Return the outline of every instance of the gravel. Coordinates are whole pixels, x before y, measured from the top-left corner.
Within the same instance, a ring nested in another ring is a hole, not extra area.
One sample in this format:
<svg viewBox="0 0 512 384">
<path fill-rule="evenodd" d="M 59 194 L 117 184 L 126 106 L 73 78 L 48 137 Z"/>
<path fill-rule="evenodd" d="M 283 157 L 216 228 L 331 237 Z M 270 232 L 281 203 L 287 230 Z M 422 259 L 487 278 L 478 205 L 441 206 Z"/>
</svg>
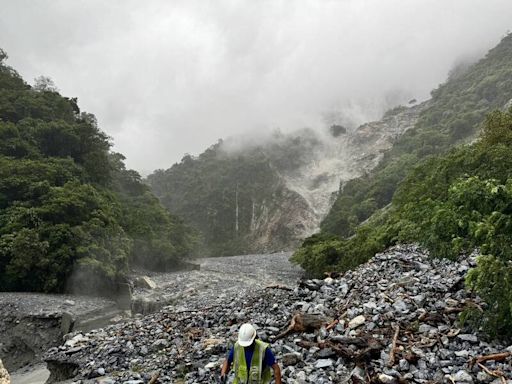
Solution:
<svg viewBox="0 0 512 384">
<path fill-rule="evenodd" d="M 84 333 L 68 334 L 64 345 L 50 350 L 45 356 L 53 375 L 69 377 L 78 382 L 127 383 L 146 383 L 156 376 L 164 383 L 215 383 L 228 348 L 234 343 L 240 324 L 250 321 L 257 327 L 260 338 L 269 342 L 281 365 L 284 383 L 318 383 L 365 382 L 369 376 L 375 382 L 387 383 L 412 382 L 500 383 L 512 378 L 510 357 L 502 361 L 491 360 L 482 363 L 493 376 L 476 364 L 470 364 L 474 357 L 495 353 L 512 351 L 512 347 L 498 342 L 487 342 L 482 336 L 461 327 L 457 320 L 460 310 L 469 305 L 484 305 L 463 288 L 464 275 L 474 264 L 474 258 L 470 257 L 453 262 L 428 258 L 427 254 L 416 246 L 396 246 L 376 256 L 366 264 L 338 278 L 296 281 L 295 271 L 285 278 L 289 289 L 281 285 L 265 289 L 265 283 L 276 283 L 270 279 L 261 279 L 260 271 L 248 277 L 248 285 L 235 284 L 233 280 L 241 278 L 245 258 L 231 259 L 232 273 L 212 264 L 212 273 L 218 273 L 216 280 L 202 282 L 212 289 L 197 289 L 196 275 L 191 274 L 165 289 L 182 286 L 197 290 L 198 294 L 178 299 L 176 305 L 167 306 L 157 313 L 136 318 L 131 321 Z M 329 325 L 316 330 L 292 333 L 275 340 L 295 313 L 305 313 L 329 319 Z M 395 354 L 391 353 L 395 333 L 397 334 Z M 261 261 L 256 257 L 250 257 L 251 262 L 257 265 Z M 259 264 L 272 266 L 272 258 Z M 159 275 L 152 278 L 158 283 Z"/>
</svg>

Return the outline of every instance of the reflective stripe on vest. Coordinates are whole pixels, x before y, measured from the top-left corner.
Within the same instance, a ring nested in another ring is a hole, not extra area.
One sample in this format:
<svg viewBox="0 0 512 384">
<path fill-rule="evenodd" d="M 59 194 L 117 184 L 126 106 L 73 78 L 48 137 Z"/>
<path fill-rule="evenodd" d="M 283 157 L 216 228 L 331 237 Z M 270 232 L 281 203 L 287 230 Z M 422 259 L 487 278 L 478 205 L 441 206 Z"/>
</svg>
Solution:
<svg viewBox="0 0 512 384">
<path fill-rule="evenodd" d="M 240 346 L 237 341 L 234 347 L 234 367 L 235 379 L 233 384 L 269 384 L 272 377 L 270 367 L 265 367 L 264 371 L 262 372 L 263 361 L 265 356 L 265 351 L 268 346 L 269 345 L 259 340 L 255 340 L 256 345 L 255 345 L 250 366 L 249 373 L 248 370 L 245 355 L 244 347 Z"/>
</svg>

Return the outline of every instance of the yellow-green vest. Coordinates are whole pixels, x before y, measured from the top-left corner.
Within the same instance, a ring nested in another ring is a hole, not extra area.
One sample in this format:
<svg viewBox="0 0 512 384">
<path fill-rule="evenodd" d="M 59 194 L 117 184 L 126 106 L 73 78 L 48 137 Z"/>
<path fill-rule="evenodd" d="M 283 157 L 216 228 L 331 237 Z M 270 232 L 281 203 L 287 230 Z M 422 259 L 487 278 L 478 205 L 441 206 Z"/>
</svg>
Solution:
<svg viewBox="0 0 512 384">
<path fill-rule="evenodd" d="M 266 384 L 270 383 L 272 375 L 271 370 L 268 366 L 262 371 L 264 357 L 268 344 L 256 339 L 255 344 L 249 372 L 248 372 L 244 348 L 236 342 L 234 348 L 234 361 L 233 359 L 235 378 L 233 384 Z"/>
</svg>

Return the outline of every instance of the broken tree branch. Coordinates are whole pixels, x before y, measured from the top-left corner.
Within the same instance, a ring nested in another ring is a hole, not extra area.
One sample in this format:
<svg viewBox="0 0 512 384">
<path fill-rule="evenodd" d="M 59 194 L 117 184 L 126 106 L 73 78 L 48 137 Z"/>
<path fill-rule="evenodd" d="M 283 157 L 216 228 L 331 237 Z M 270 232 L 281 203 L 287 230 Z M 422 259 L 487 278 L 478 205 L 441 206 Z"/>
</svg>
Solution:
<svg viewBox="0 0 512 384">
<path fill-rule="evenodd" d="M 365 347 L 359 351 L 354 351 L 353 349 L 336 344 L 331 341 L 317 342 L 319 343 L 302 340 L 296 343 L 298 345 L 308 349 L 312 347 L 316 347 L 322 349 L 329 348 L 339 356 L 346 359 L 351 361 L 360 362 L 364 360 L 374 358 L 377 353 L 384 347 L 377 339 L 371 338 L 367 338 L 365 343 Z"/>
<path fill-rule="evenodd" d="M 512 356 L 512 352 L 501 352 L 503 353 L 492 354 L 480 356 L 470 359 L 469 366 L 472 367 L 476 364 L 482 363 L 489 360 L 502 361 L 506 360 L 508 357 Z"/>
<path fill-rule="evenodd" d="M 319 343 L 302 340 L 297 342 L 297 346 L 298 345 L 304 348 L 308 349 L 312 347 L 316 347 L 320 349 L 324 349 L 329 348 L 333 351 L 338 355 L 346 359 L 352 360 L 354 357 L 354 352 L 350 349 L 342 346 L 336 345 L 328 341 L 324 342 L 319 342 Z"/>
<path fill-rule="evenodd" d="M 399 325 L 395 325 L 395 332 L 392 341 L 392 346 L 389 355 L 388 363 L 388 367 L 392 367 L 395 363 L 395 356 L 397 349 L 397 342 L 400 330 L 400 329 Z"/>
<path fill-rule="evenodd" d="M 277 289 L 289 291 L 293 291 L 293 289 L 287 286 L 279 284 L 275 284 L 273 285 L 269 285 L 264 288 L 265 290 L 268 289 Z"/>
<path fill-rule="evenodd" d="M 158 381 L 160 374 L 160 372 L 158 372 L 154 374 L 149 381 L 148 384 L 154 384 Z"/>
<path fill-rule="evenodd" d="M 329 320 L 322 316 L 313 314 L 296 313 L 292 318 L 288 327 L 282 332 L 275 337 L 274 340 L 280 339 L 286 336 L 291 333 L 298 332 L 312 331 L 320 328 L 324 325 L 329 323 Z"/>
<path fill-rule="evenodd" d="M 335 327 L 339 322 L 339 321 L 340 320 L 336 319 L 330 323 L 326 328 L 326 330 L 329 330 Z"/>
<path fill-rule="evenodd" d="M 500 378 L 503 384 L 506 384 L 506 380 L 503 372 L 495 370 L 496 371 L 492 371 L 490 370 L 482 364 L 480 363 L 477 365 L 489 375 L 495 377 Z"/>
</svg>

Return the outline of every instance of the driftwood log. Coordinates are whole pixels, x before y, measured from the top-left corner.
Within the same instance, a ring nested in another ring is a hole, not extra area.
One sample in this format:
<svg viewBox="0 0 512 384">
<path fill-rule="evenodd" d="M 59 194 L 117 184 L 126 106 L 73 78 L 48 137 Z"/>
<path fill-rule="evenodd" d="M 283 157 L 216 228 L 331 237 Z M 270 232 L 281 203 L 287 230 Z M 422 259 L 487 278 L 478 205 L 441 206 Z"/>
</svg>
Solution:
<svg viewBox="0 0 512 384">
<path fill-rule="evenodd" d="M 282 332 L 275 337 L 274 340 L 280 339 L 292 333 L 308 332 L 316 330 L 321 328 L 321 327 L 330 323 L 330 320 L 320 315 L 314 314 L 296 313 L 292 318 L 288 327 Z"/>
<path fill-rule="evenodd" d="M 372 337 L 359 337 L 353 338 L 348 337 L 344 338 L 338 338 L 317 343 L 303 340 L 297 342 L 297 345 L 308 349 L 312 347 L 316 347 L 322 349 L 329 348 L 339 356 L 345 359 L 354 361 L 358 363 L 379 355 L 381 350 L 384 348 L 380 341 Z M 358 346 L 359 350 L 354 350 L 348 347 L 350 345 Z"/>
<path fill-rule="evenodd" d="M 479 356 L 474 358 L 470 360 L 469 365 L 472 368 L 475 364 L 479 364 L 490 360 L 499 361 L 503 361 L 512 356 L 512 352 L 503 352 L 501 353 L 494 354 Z"/>
<path fill-rule="evenodd" d="M 290 287 L 280 284 L 274 284 L 272 285 L 268 285 L 264 288 L 265 290 L 270 289 L 277 289 L 289 291 L 293 291 L 294 290 Z"/>
<path fill-rule="evenodd" d="M 395 355 L 397 351 L 397 343 L 400 330 L 400 329 L 399 325 L 395 325 L 395 330 L 394 335 L 392 341 L 392 346 L 389 355 L 388 363 L 388 367 L 393 367 L 391 366 L 395 365 L 395 359 L 396 361 Z"/>
</svg>

